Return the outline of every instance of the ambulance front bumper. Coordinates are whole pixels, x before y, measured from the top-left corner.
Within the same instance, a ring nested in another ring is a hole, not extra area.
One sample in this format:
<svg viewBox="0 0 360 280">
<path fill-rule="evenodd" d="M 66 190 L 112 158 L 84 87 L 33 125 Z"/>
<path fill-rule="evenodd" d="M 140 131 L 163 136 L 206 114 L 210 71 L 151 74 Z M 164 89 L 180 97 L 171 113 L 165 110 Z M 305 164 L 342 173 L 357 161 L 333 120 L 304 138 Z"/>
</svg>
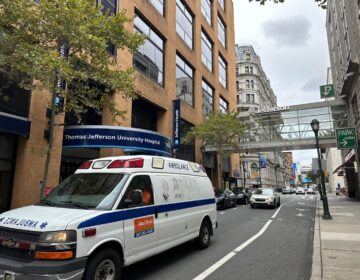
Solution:
<svg viewBox="0 0 360 280">
<path fill-rule="evenodd" d="M 78 280 L 82 279 L 87 259 L 88 258 L 80 258 L 71 260 L 61 261 L 38 261 L 26 262 L 5 258 L 0 256 L 0 280 L 50 280 L 54 279 L 59 280 Z"/>
</svg>

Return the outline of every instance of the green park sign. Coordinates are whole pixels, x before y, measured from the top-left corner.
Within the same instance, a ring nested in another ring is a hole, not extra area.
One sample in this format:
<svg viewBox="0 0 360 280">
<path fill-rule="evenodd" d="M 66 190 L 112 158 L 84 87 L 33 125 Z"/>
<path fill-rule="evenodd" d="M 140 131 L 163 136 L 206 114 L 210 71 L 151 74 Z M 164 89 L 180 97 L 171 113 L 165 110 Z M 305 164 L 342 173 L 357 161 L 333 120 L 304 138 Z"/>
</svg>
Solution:
<svg viewBox="0 0 360 280">
<path fill-rule="evenodd" d="M 339 149 L 351 149 L 356 148 L 358 147 L 357 142 L 357 140 L 355 128 L 339 128 L 341 129 L 336 129 L 337 147 Z"/>
<path fill-rule="evenodd" d="M 334 92 L 334 88 L 333 84 L 327 84 L 329 85 L 324 85 L 320 86 L 320 93 L 321 99 L 326 98 L 333 97 L 335 96 Z"/>
</svg>

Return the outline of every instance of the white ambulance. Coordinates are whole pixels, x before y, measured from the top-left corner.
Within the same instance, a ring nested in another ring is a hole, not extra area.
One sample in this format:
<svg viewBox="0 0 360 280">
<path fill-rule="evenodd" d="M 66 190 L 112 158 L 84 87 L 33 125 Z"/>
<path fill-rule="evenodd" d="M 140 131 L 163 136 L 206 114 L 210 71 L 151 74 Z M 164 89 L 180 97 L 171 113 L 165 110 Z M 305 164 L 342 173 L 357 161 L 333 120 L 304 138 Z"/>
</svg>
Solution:
<svg viewBox="0 0 360 280">
<path fill-rule="evenodd" d="M 123 156 L 102 158 L 85 162 L 74 174 L 65 180 L 46 198 L 34 205 L 16 209 L 0 214 L 0 279 L 8 280 L 27 279 L 121 279 L 121 268 L 190 240 L 195 239 L 200 248 L 208 247 L 213 230 L 217 227 L 216 207 L 213 187 L 202 166 L 195 163 L 170 158 L 150 156 Z"/>
</svg>

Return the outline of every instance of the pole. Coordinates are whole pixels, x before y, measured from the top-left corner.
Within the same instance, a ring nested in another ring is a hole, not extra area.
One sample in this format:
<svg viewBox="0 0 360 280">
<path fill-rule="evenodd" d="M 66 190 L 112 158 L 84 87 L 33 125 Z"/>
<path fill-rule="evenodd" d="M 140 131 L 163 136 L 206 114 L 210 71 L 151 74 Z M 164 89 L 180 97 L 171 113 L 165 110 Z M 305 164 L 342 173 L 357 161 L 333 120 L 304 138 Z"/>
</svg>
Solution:
<svg viewBox="0 0 360 280">
<path fill-rule="evenodd" d="M 324 176 L 322 169 L 320 151 L 318 137 L 318 132 L 315 132 L 316 146 L 317 151 L 318 155 L 318 161 L 319 169 L 320 181 L 322 189 L 323 202 L 323 206 L 324 212 L 322 218 L 325 219 L 332 219 L 331 215 L 330 214 L 328 203 L 326 192 Z"/>
<path fill-rule="evenodd" d="M 260 153 L 258 154 L 259 158 L 259 180 L 260 188 L 262 188 L 262 184 L 261 171 L 261 157 Z"/>
<path fill-rule="evenodd" d="M 245 189 L 246 186 L 246 174 L 245 163 L 243 160 L 242 164 L 243 172 L 243 185 Z"/>
</svg>

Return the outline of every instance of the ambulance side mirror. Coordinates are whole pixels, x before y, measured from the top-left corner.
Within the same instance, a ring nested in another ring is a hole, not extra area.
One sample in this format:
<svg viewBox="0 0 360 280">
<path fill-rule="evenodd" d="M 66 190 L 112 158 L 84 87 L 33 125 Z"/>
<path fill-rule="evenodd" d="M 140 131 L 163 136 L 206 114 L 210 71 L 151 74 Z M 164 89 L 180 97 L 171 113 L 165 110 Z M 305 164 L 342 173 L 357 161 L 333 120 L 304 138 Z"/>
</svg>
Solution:
<svg viewBox="0 0 360 280">
<path fill-rule="evenodd" d="M 142 202 L 142 194 L 141 190 L 133 190 L 130 195 L 130 199 L 126 199 L 125 202 L 125 204 L 127 207 L 141 204 Z"/>
</svg>

